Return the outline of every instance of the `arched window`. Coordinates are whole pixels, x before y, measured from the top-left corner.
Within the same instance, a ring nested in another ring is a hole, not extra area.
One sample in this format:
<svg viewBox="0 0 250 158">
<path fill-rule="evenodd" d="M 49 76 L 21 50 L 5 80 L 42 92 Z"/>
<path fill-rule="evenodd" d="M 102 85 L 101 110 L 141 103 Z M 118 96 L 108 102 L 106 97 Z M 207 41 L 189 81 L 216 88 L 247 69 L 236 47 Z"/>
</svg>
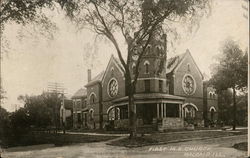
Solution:
<svg viewBox="0 0 250 158">
<path fill-rule="evenodd" d="M 213 97 L 215 100 L 216 96 L 213 92 Z"/>
<path fill-rule="evenodd" d="M 119 120 L 120 118 L 120 108 L 116 107 L 114 107 L 108 111 L 108 120 L 111 120 L 109 121 L 114 120 Z"/>
<path fill-rule="evenodd" d="M 111 71 L 111 76 L 114 76 L 114 68 L 112 66 Z"/>
<path fill-rule="evenodd" d="M 90 96 L 90 104 L 96 103 L 95 102 L 95 94 L 93 92 Z"/>
<path fill-rule="evenodd" d="M 149 65 L 150 65 L 149 61 L 146 60 L 144 63 L 145 67 L 145 73 L 148 74 L 149 74 Z"/>
<path fill-rule="evenodd" d="M 187 67 L 187 71 L 190 72 L 190 64 L 188 62 Z"/>
<path fill-rule="evenodd" d="M 215 110 L 213 109 L 211 109 L 211 119 L 213 122 L 214 118 L 214 114 Z"/>
<path fill-rule="evenodd" d="M 196 117 L 196 113 L 198 110 L 198 109 L 195 105 L 191 103 L 186 103 L 188 104 L 184 104 L 183 108 L 184 112 L 184 117 L 190 119 L 191 118 L 195 118 Z"/>
<path fill-rule="evenodd" d="M 212 98 L 212 94 L 213 93 L 209 92 L 209 97 Z"/>
<path fill-rule="evenodd" d="M 132 68 L 132 73 L 135 74 L 136 74 L 136 67 L 135 63 L 133 63 Z"/>
<path fill-rule="evenodd" d="M 146 53 L 144 54 L 150 54 L 151 50 L 151 45 L 148 45 L 146 49 Z"/>
<path fill-rule="evenodd" d="M 149 64 L 145 64 L 145 73 L 147 73 L 148 75 L 149 71 Z"/>
<path fill-rule="evenodd" d="M 157 55 L 160 56 L 161 56 L 161 50 L 160 46 L 157 46 L 156 49 Z"/>
<path fill-rule="evenodd" d="M 92 109 L 89 110 L 90 116 L 90 120 L 93 120 L 94 118 L 94 110 Z"/>
</svg>

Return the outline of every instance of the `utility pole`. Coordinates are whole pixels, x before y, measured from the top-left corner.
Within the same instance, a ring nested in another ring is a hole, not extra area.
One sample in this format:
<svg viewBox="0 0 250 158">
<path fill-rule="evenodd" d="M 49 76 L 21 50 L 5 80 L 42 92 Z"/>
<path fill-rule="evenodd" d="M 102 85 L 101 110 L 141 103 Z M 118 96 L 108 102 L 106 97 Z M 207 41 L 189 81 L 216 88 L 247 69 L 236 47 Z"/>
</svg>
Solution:
<svg viewBox="0 0 250 158">
<path fill-rule="evenodd" d="M 60 95 L 63 99 L 64 102 L 64 94 L 65 88 L 63 87 L 63 83 L 53 82 L 49 82 L 48 85 L 47 90 L 48 88 L 47 92 L 54 96 L 55 96 L 55 104 L 53 109 L 53 113 L 54 117 L 53 116 L 54 121 L 54 125 L 56 129 L 55 132 L 56 133 L 57 133 L 59 124 L 58 121 L 59 123 L 60 118 L 59 113 L 60 115 L 59 110 L 60 110 L 58 106 L 58 103 L 61 103 Z"/>
</svg>

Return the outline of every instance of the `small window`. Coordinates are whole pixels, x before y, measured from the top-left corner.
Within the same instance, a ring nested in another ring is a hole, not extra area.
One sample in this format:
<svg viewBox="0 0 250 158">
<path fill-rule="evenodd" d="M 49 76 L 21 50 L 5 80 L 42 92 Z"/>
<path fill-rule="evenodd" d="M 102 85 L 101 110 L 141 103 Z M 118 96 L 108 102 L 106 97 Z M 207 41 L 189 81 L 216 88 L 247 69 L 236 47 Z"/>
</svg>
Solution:
<svg viewBox="0 0 250 158">
<path fill-rule="evenodd" d="M 114 76 L 114 68 L 112 66 L 111 71 L 111 76 Z"/>
<path fill-rule="evenodd" d="M 145 73 L 148 74 L 149 72 L 149 64 L 147 62 L 145 65 Z"/>
<path fill-rule="evenodd" d="M 90 103 L 95 103 L 95 95 L 93 93 L 90 97 Z"/>
<path fill-rule="evenodd" d="M 146 49 L 146 53 L 144 54 L 150 54 L 151 49 L 151 45 L 148 45 Z"/>
<path fill-rule="evenodd" d="M 94 110 L 92 108 L 90 111 L 90 119 L 93 120 L 94 118 Z"/>
<path fill-rule="evenodd" d="M 145 69 L 145 73 L 148 74 L 149 74 L 149 65 L 150 65 L 149 61 L 146 60 L 144 63 Z"/>
<path fill-rule="evenodd" d="M 159 80 L 159 92 L 163 92 L 163 81 L 161 80 Z"/>
<path fill-rule="evenodd" d="M 209 93 L 210 98 L 212 98 L 212 93 Z"/>
<path fill-rule="evenodd" d="M 156 47 L 157 53 L 158 54 L 156 55 L 161 56 L 161 50 L 159 46 Z"/>
<path fill-rule="evenodd" d="M 187 64 L 187 71 L 190 72 L 190 64 Z"/>
<path fill-rule="evenodd" d="M 150 92 L 150 80 L 146 80 L 144 81 L 145 83 L 145 92 Z"/>
<path fill-rule="evenodd" d="M 214 100 L 216 97 L 214 93 L 213 96 Z"/>
<path fill-rule="evenodd" d="M 132 67 L 132 72 L 135 76 L 136 72 L 136 66 L 134 64 Z"/>
</svg>

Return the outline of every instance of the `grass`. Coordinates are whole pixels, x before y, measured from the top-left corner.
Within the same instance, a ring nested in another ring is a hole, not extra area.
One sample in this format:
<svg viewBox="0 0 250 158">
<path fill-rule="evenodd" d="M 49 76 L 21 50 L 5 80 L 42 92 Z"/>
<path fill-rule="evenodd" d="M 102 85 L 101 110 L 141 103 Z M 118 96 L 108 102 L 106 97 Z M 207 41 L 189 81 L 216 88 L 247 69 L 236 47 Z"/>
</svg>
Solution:
<svg viewBox="0 0 250 158">
<path fill-rule="evenodd" d="M 218 138 L 222 137 L 238 135 L 247 134 L 247 130 L 241 130 L 236 132 L 232 131 L 193 131 L 173 133 L 154 133 L 150 135 L 146 135 L 142 137 L 138 137 L 134 139 L 132 139 L 126 138 L 111 142 L 110 143 L 109 145 L 119 146 L 130 147 L 138 147 L 150 145 L 159 144 L 166 144 L 171 142 L 190 141 L 188 140 L 199 139 Z"/>
<path fill-rule="evenodd" d="M 248 147 L 248 143 L 246 142 L 241 142 L 243 143 L 234 144 L 233 148 L 234 147 L 236 149 L 245 151 L 249 150 L 247 149 Z"/>
<path fill-rule="evenodd" d="M 114 136 L 95 136 L 79 134 L 62 134 L 40 133 L 30 133 L 22 136 L 17 139 L 15 138 L 10 138 L 6 141 L 3 144 L 3 145 L 6 149 L 6 147 L 25 146 L 31 145 L 48 144 L 53 144 L 56 146 L 60 146 L 78 143 L 88 143 L 95 142 L 106 141 L 111 139 L 118 138 Z"/>
<path fill-rule="evenodd" d="M 158 142 L 158 141 L 151 138 L 145 137 L 138 137 L 131 139 L 128 138 L 130 137 L 127 137 L 116 141 L 110 142 L 109 145 L 117 146 L 132 147 L 139 147 L 153 144 L 157 144 Z"/>
</svg>

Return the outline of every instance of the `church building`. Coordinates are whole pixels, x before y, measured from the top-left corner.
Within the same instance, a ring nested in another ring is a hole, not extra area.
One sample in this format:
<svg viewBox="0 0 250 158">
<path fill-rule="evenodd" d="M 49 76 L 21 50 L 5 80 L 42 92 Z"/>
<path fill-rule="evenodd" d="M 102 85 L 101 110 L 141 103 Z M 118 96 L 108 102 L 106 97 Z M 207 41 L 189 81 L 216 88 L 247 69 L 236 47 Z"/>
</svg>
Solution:
<svg viewBox="0 0 250 158">
<path fill-rule="evenodd" d="M 200 126 L 204 126 L 204 118 L 217 119 L 217 113 L 218 109 L 217 100 L 217 96 L 213 89 L 203 82 L 203 76 L 199 68 L 195 62 L 189 50 L 182 54 L 176 56 L 167 60 L 167 37 L 160 23 L 153 32 L 150 40 L 140 61 L 139 68 L 139 73 L 134 96 L 134 100 L 137 119 L 137 126 L 151 126 L 157 130 L 176 129 L 191 125 Z M 85 100 L 86 106 L 81 110 L 75 110 L 74 114 L 79 116 L 83 122 L 82 126 L 89 128 L 101 128 L 109 126 L 119 129 L 127 129 L 129 125 L 128 114 L 128 97 L 126 94 L 126 90 L 124 74 L 124 70 L 119 60 L 112 55 L 105 70 L 101 72 L 94 78 L 91 77 L 91 70 L 88 70 L 88 83 L 85 85 L 86 89 L 86 96 Z M 142 27 L 147 27 L 148 22 L 154 13 L 152 8 L 154 1 L 148 0 L 142 5 Z M 132 78 L 133 79 L 136 73 L 135 68 L 142 46 L 138 44 L 135 48 L 131 57 L 129 67 Z M 211 93 L 212 97 L 208 97 Z M 140 43 L 145 43 L 145 40 Z"/>
<path fill-rule="evenodd" d="M 140 71 L 136 88 L 135 100 L 138 126 L 150 125 L 158 130 L 184 128 L 189 125 L 204 126 L 204 117 L 211 121 L 217 120 L 218 116 L 218 106 L 217 95 L 214 88 L 206 84 L 207 82 L 203 80 L 203 75 L 194 60 L 188 49 L 186 52 L 164 61 L 164 68 L 163 73 L 159 73 L 159 61 L 153 52 L 148 52 L 143 59 L 143 61 L 139 67 Z M 128 129 L 128 98 L 125 94 L 125 80 L 122 66 L 118 59 L 112 55 L 106 68 L 106 69 L 93 78 L 91 78 L 91 70 L 88 70 L 88 83 L 85 85 L 86 89 L 81 89 L 72 97 L 73 103 L 74 127 L 83 128 L 100 128 L 112 124 L 115 129 Z M 130 69 L 133 70 L 133 64 Z M 163 54 L 163 59 L 166 59 Z M 153 50 L 151 46 L 149 48 Z"/>
</svg>

